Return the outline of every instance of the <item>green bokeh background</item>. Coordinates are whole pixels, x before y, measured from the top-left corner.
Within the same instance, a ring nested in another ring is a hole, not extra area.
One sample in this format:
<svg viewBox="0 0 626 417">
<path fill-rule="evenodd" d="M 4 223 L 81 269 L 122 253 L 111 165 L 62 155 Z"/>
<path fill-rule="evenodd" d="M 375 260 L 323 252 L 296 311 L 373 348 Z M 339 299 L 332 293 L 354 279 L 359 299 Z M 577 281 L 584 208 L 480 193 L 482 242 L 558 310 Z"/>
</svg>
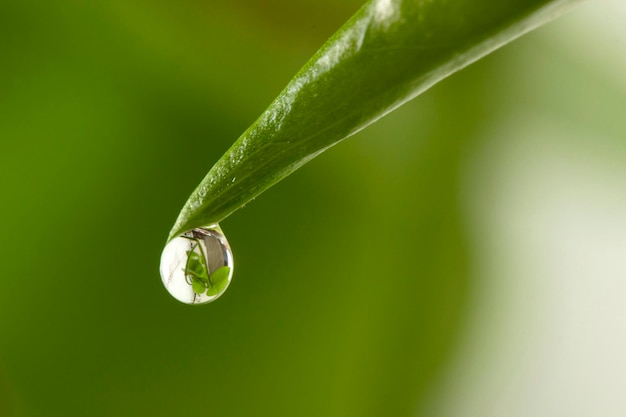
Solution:
<svg viewBox="0 0 626 417">
<path fill-rule="evenodd" d="M 215 303 L 200 307 L 181 305 L 167 294 L 158 275 L 159 256 L 169 230 L 187 197 L 215 161 L 263 110 L 310 55 L 361 5 L 359 1 L 236 0 L 232 2 L 184 1 L 64 1 L 3 2 L 0 6 L 0 208 L 3 230 L 0 246 L 0 416 L 410 416 L 418 413 L 455 347 L 472 303 L 472 259 L 461 202 L 463 165 L 491 127 L 513 108 L 532 105 L 565 124 L 585 113 L 570 103 L 586 99 L 584 88 L 568 95 L 573 86 L 596 79 L 542 43 L 542 31 L 446 80 L 416 100 L 312 162 L 222 223 L 235 255 L 235 277 L 227 293 Z M 612 90 L 599 81 L 588 88 L 607 109 L 614 109 Z M 614 135 L 622 135 L 624 126 L 594 121 Z"/>
</svg>

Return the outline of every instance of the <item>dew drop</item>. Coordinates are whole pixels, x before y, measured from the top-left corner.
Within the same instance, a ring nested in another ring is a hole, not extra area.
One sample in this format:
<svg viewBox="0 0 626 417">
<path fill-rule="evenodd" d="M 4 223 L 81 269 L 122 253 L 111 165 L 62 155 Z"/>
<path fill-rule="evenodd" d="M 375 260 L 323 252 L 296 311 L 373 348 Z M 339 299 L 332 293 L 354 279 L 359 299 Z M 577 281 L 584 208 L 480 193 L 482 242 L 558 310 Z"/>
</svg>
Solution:
<svg viewBox="0 0 626 417">
<path fill-rule="evenodd" d="M 160 271 L 162 280 L 165 287 L 174 298 L 186 304 L 203 304 L 213 301 L 225 292 L 231 280 L 233 271 L 233 259 L 230 247 L 219 225 L 215 224 L 210 226 L 194 229 L 184 233 L 173 239 L 166 245 L 161 256 Z"/>
</svg>

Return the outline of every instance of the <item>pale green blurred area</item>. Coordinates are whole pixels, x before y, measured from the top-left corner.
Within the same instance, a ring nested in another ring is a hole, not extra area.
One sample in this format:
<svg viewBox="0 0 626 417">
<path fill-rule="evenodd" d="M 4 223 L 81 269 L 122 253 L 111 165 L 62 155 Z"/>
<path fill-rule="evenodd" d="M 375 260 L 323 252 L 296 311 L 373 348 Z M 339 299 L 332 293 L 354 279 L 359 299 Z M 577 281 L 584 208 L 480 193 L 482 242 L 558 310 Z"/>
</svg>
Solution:
<svg viewBox="0 0 626 417">
<path fill-rule="evenodd" d="M 167 295 L 158 276 L 159 255 L 169 230 L 184 201 L 216 159 L 263 110 L 304 62 L 361 4 L 356 1 L 238 1 L 216 4 L 199 1 L 67 1 L 61 2 L 6 2 L 0 5 L 0 202 L 3 230 L 0 241 L 0 416 L 503 416 L 620 416 L 626 408 L 620 389 L 626 384 L 626 310 L 622 307 L 626 286 L 626 141 L 626 37 L 621 26 L 626 13 L 617 0 L 591 3 L 451 78 L 348 141 L 332 149 L 222 223 L 235 254 L 235 278 L 227 293 L 212 305 L 184 306 Z"/>
</svg>

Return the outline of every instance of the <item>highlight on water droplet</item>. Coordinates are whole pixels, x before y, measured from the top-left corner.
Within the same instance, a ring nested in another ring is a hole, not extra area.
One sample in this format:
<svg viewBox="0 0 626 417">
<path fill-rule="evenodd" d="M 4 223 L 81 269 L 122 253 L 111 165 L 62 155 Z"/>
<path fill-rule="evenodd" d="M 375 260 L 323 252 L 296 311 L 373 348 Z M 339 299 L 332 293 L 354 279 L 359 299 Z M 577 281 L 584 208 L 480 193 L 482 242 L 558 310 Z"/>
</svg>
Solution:
<svg viewBox="0 0 626 417">
<path fill-rule="evenodd" d="M 233 272 L 233 259 L 230 247 L 219 225 L 215 224 L 207 227 L 193 229 L 180 235 L 169 242 L 164 249 L 161 257 L 160 270 L 162 280 L 165 287 L 174 298 L 186 304 L 203 304 L 213 301 L 225 292 L 231 280 Z"/>
</svg>

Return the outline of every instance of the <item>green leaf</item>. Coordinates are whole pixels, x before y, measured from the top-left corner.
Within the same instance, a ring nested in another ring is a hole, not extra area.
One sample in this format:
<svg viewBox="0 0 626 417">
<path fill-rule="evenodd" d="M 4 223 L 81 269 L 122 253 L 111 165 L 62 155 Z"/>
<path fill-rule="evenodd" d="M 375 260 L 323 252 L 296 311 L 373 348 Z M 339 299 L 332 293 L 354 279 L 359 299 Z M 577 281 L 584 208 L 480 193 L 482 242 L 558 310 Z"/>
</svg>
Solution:
<svg viewBox="0 0 626 417">
<path fill-rule="evenodd" d="M 229 266 L 223 266 L 219 268 L 211 275 L 210 279 L 211 278 L 212 285 L 217 285 L 221 282 L 228 279 L 231 269 Z"/>
<path fill-rule="evenodd" d="M 527 32 L 558 16 L 580 0 L 374 0 L 366 3 L 304 66 L 262 115 L 243 134 L 215 165 L 192 194 L 180 214 L 169 238 L 196 227 L 217 223 L 329 147 L 348 137 L 427 89 L 437 82 Z"/>
<path fill-rule="evenodd" d="M 208 273 L 207 268 L 203 261 L 203 258 L 195 251 L 191 250 L 186 252 L 188 256 L 185 271 L 185 275 L 190 275 L 206 283 L 208 282 Z"/>
<path fill-rule="evenodd" d="M 203 293 L 206 289 L 206 285 L 202 282 L 198 280 L 194 279 L 192 281 L 192 288 L 195 293 L 199 295 Z"/>
<path fill-rule="evenodd" d="M 213 296 L 222 293 L 228 284 L 228 279 L 230 275 L 231 268 L 227 266 L 224 266 L 219 268 L 211 275 L 210 280 L 212 284 L 207 291 L 207 295 Z"/>
</svg>

